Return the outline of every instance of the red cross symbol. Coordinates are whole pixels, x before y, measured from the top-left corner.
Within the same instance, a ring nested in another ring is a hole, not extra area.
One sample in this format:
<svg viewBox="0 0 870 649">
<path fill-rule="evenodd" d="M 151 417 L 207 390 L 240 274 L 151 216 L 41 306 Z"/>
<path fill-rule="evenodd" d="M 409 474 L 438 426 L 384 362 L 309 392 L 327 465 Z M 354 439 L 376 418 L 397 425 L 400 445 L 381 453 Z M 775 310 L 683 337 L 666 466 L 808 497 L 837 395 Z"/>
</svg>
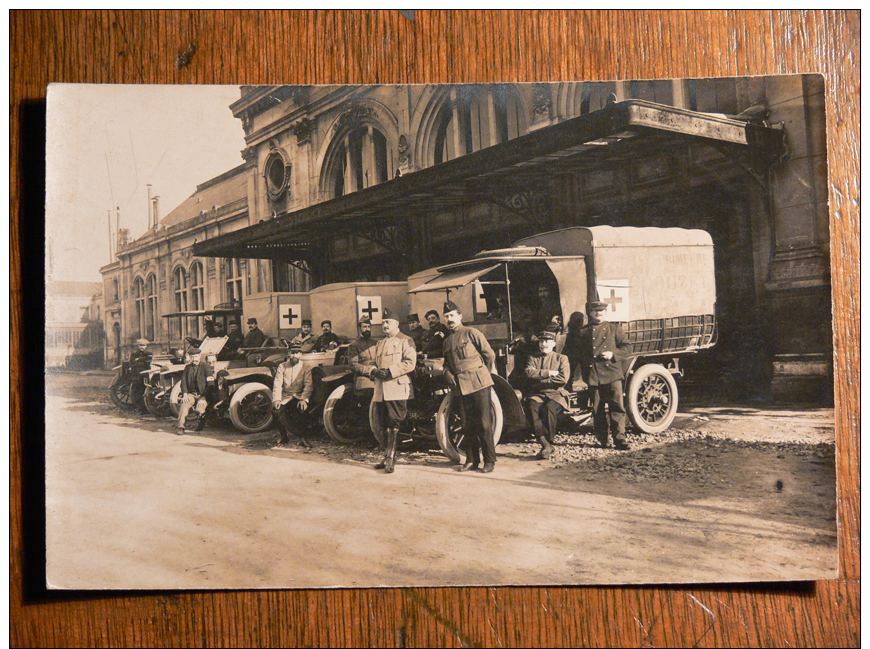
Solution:
<svg viewBox="0 0 870 649">
<path fill-rule="evenodd" d="M 286 313 L 281 318 L 286 318 L 288 322 L 288 328 L 293 328 L 293 324 L 295 319 L 299 317 L 298 315 L 294 313 L 294 312 L 291 306 Z"/>
<path fill-rule="evenodd" d="M 379 308 L 373 306 L 373 302 L 369 299 L 367 307 L 361 309 L 361 312 L 367 315 L 369 318 L 374 319 L 373 314 L 379 312 Z"/>
<path fill-rule="evenodd" d="M 612 311 L 616 312 L 616 304 L 624 302 L 621 297 L 617 297 L 614 289 L 610 289 L 610 297 L 603 300 L 604 302 L 612 307 Z"/>
</svg>

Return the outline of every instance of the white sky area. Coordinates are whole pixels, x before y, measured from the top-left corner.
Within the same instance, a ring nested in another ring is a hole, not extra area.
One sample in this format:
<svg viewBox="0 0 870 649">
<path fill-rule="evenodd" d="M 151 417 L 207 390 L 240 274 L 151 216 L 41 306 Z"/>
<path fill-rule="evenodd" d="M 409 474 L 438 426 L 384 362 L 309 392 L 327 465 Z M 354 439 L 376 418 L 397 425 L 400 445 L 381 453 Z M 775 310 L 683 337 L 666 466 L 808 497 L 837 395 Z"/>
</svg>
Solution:
<svg viewBox="0 0 870 649">
<path fill-rule="evenodd" d="M 141 236 L 148 228 L 148 183 L 152 184 L 151 196 L 159 196 L 159 218 L 163 218 L 196 190 L 196 186 L 242 163 L 241 151 L 245 146 L 241 121 L 233 116 L 228 105 L 240 98 L 239 86 L 51 84 L 48 90 L 46 156 L 46 252 L 52 256 L 46 267 L 54 280 L 101 281 L 100 268 L 110 262 L 108 211 L 110 211 L 114 239 L 116 207 L 120 207 L 120 227 L 129 229 L 132 240 Z"/>
</svg>

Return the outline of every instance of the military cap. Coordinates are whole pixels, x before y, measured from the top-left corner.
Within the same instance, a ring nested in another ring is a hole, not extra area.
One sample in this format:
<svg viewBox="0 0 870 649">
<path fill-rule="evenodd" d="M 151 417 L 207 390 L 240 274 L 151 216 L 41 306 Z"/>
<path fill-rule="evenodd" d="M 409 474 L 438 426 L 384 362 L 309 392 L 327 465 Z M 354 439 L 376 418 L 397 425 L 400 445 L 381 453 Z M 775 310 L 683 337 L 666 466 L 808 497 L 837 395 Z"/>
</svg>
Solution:
<svg viewBox="0 0 870 649">
<path fill-rule="evenodd" d="M 145 338 L 141 338 L 136 340 L 136 344 L 139 345 L 147 345 L 151 343 Z"/>
<path fill-rule="evenodd" d="M 328 320 L 324 320 L 321 322 L 321 326 L 328 324 L 331 326 L 332 326 L 332 324 L 331 320 L 330 320 L 326 319 Z"/>
<path fill-rule="evenodd" d="M 449 300 L 444 302 L 443 313 L 446 314 L 452 311 L 456 311 L 461 313 L 460 307 L 453 302 Z"/>
<path fill-rule="evenodd" d="M 397 322 L 399 321 L 398 318 L 394 315 L 392 313 L 389 309 L 385 307 L 382 312 L 382 320 L 386 320 L 388 319 L 393 320 Z"/>
<path fill-rule="evenodd" d="M 198 347 L 193 347 L 187 352 L 191 356 L 198 355 L 202 354 L 202 350 Z"/>
<path fill-rule="evenodd" d="M 600 301 L 592 301 L 586 303 L 586 310 L 588 314 L 595 311 L 607 310 L 607 303 Z"/>
<path fill-rule="evenodd" d="M 302 347 L 301 343 L 296 342 L 292 342 L 289 346 L 289 351 L 292 352 L 300 352 L 302 351 Z"/>
<path fill-rule="evenodd" d="M 437 318 L 439 314 L 437 311 L 438 310 L 432 309 L 426 312 L 424 317 L 428 319 L 429 315 L 434 314 Z"/>
<path fill-rule="evenodd" d="M 408 323 L 412 322 L 416 322 L 418 323 L 420 322 L 418 314 L 414 313 L 408 315 L 407 321 Z"/>
<path fill-rule="evenodd" d="M 364 315 L 359 319 L 358 324 L 371 324 L 371 319 L 368 315 Z"/>
<path fill-rule="evenodd" d="M 301 322 L 302 325 L 307 325 L 311 326 L 312 322 L 311 319 L 303 319 Z"/>
<path fill-rule="evenodd" d="M 247 324 L 258 324 L 258 322 L 256 318 L 252 317 L 247 319 Z"/>
<path fill-rule="evenodd" d="M 544 340 L 556 340 L 556 332 L 551 329 L 546 329 L 538 334 L 538 339 L 543 341 Z"/>
</svg>

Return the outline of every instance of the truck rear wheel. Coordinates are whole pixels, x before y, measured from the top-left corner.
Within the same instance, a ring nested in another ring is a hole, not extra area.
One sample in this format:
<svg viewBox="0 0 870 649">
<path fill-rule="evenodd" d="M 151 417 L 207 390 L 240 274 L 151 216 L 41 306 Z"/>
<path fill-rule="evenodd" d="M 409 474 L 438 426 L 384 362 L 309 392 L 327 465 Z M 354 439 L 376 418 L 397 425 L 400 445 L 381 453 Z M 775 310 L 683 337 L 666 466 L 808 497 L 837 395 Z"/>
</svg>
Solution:
<svg viewBox="0 0 870 649">
<path fill-rule="evenodd" d="M 465 412 L 462 408 L 458 407 L 459 401 L 451 391 L 444 397 L 436 415 L 436 434 L 439 445 L 444 453 L 455 462 L 461 464 L 466 461 L 465 450 L 460 448 L 464 441 Z M 503 426 L 503 412 L 500 401 L 494 389 L 491 389 L 491 412 L 493 423 L 493 434 L 495 446 L 499 442 Z"/>
<path fill-rule="evenodd" d="M 628 413 L 634 426 L 647 434 L 663 432 L 673 423 L 678 407 L 678 392 L 676 383 L 670 372 L 660 364 L 646 364 L 637 369 L 631 378 L 628 389 Z"/>
<path fill-rule="evenodd" d="M 113 379 L 109 387 L 109 393 L 112 403 L 121 409 L 130 409 L 135 405 L 131 393 L 131 382 L 122 379 L 120 375 L 116 375 Z"/>
<path fill-rule="evenodd" d="M 169 397 L 161 387 L 147 386 L 145 392 L 143 399 L 146 407 L 151 414 L 158 418 L 164 418 L 169 417 L 173 414 L 169 404 Z"/>
<path fill-rule="evenodd" d="M 355 393 L 352 384 L 343 384 L 336 387 L 325 402 L 323 414 L 323 425 L 331 439 L 339 443 L 350 444 L 369 435 L 366 404 Z"/>
<path fill-rule="evenodd" d="M 243 433 L 253 434 L 264 431 L 272 427 L 274 418 L 272 412 L 272 392 L 270 387 L 258 382 L 251 382 L 241 386 L 233 393 L 228 410 L 229 416 L 234 426 Z"/>
</svg>

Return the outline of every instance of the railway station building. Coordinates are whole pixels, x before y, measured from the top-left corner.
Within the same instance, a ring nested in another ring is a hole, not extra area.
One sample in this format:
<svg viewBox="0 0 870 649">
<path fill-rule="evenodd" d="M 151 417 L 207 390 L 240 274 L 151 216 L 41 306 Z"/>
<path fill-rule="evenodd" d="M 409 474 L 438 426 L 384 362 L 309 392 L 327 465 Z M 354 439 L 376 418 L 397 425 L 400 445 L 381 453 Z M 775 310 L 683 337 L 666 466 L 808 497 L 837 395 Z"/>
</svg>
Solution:
<svg viewBox="0 0 870 649">
<path fill-rule="evenodd" d="M 715 248 L 719 342 L 698 360 L 695 374 L 737 400 L 824 401 L 832 398 L 832 336 L 824 93 L 821 76 L 539 84 L 367 86 L 242 86 L 239 100 L 228 107 L 243 125 L 246 145 L 240 166 L 199 186 L 195 194 L 139 239 L 120 244 L 116 261 L 103 269 L 106 313 L 119 316 L 118 348 L 141 336 L 166 341 L 186 333 L 158 316 L 270 292 L 304 291 L 333 282 L 400 281 L 421 270 L 467 259 L 483 249 L 503 248 L 526 236 L 567 227 L 597 225 L 702 228 L 711 234 Z M 194 320 L 175 326 L 197 334 Z"/>
</svg>

